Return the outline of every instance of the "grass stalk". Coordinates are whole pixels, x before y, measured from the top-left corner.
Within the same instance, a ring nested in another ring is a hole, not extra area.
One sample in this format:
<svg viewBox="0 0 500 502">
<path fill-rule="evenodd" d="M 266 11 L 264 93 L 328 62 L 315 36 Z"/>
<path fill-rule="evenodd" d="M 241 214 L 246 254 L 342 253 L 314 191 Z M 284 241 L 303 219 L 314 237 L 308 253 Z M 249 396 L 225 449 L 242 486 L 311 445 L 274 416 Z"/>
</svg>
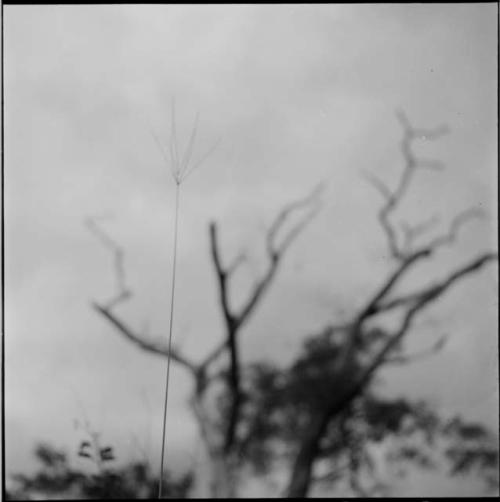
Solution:
<svg viewBox="0 0 500 502">
<path fill-rule="evenodd" d="M 159 489 L 158 498 L 162 498 L 164 464 L 165 451 L 166 431 L 167 408 L 168 404 L 169 380 L 171 357 L 170 358 L 172 335 L 173 330 L 174 308 L 175 295 L 176 273 L 177 254 L 178 232 L 179 205 L 180 195 L 180 183 L 176 181 L 175 212 L 174 241 L 173 248 L 173 257 L 172 272 L 171 291 L 170 314 L 168 344 L 167 367 L 166 375 L 165 388 L 164 408 L 162 430 L 162 438 L 161 457 L 159 479 Z"/>
<path fill-rule="evenodd" d="M 162 498 L 163 490 L 163 476 L 165 460 L 166 427 L 168 400 L 172 336 L 173 332 L 174 310 L 176 278 L 179 216 L 181 184 L 191 173 L 201 165 L 217 146 L 217 142 L 196 162 L 191 163 L 198 126 L 199 116 L 197 113 L 193 128 L 185 151 L 183 155 L 178 145 L 177 138 L 175 112 L 175 103 L 172 101 L 171 126 L 171 131 L 169 147 L 171 173 L 176 185 L 175 206 L 175 217 L 173 247 L 172 278 L 171 285 L 170 317 L 169 324 L 167 366 L 165 384 L 164 406 L 162 428 L 162 440 L 158 494 L 158 498 Z M 151 131 L 154 139 L 158 146 L 165 161 L 168 162 L 168 157 L 156 135 Z"/>
</svg>

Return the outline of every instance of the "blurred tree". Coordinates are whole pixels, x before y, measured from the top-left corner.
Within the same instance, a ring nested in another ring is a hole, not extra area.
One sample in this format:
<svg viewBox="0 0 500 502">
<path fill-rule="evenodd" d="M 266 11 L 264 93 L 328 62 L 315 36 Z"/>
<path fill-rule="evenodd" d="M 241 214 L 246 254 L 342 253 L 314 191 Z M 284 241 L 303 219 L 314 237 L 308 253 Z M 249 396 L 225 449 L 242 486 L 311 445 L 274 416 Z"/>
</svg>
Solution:
<svg viewBox="0 0 500 502">
<path fill-rule="evenodd" d="M 319 443 L 314 459 L 317 468 L 308 481 L 310 485 L 314 484 L 329 487 L 343 480 L 347 481 L 352 494 L 361 496 L 390 495 L 390 488 L 379 475 L 380 449 L 384 450 L 385 461 L 397 467 L 398 476 L 404 476 L 409 466 L 427 469 L 446 469 L 452 476 L 471 474 L 485 482 L 487 490 L 498 489 L 498 439 L 481 424 L 463 421 L 460 417 L 442 418 L 427 403 L 403 398 L 387 399 L 377 393 L 372 382 L 331 420 Z M 286 368 L 278 368 L 275 364 L 255 363 L 246 367 L 242 417 L 238 445 L 242 463 L 250 465 L 256 474 L 264 474 L 297 457 L 311 423 L 327 409 L 330 397 L 339 383 L 332 371 L 332 365 L 344 343 L 335 334 L 335 328 L 327 327 L 322 333 L 308 337 L 298 358 Z M 361 369 L 362 365 L 352 365 L 346 379 L 352 379 Z M 225 415 L 225 401 L 221 398 L 221 422 Z M 349 385 L 340 381 L 340 387 Z"/>
<path fill-rule="evenodd" d="M 40 469 L 32 475 L 16 474 L 12 476 L 13 486 L 6 493 L 6 500 L 79 499 L 145 499 L 157 497 L 157 491 L 158 479 L 150 471 L 149 465 L 145 462 L 134 462 L 121 468 L 113 468 L 108 465 L 113 459 L 113 452 L 111 447 L 100 449 L 99 458 L 92 458 L 96 453 L 92 451 L 90 442 L 83 441 L 78 452 L 80 457 L 93 459 L 98 467 L 97 473 L 90 474 L 71 468 L 67 454 L 46 443 L 39 444 L 35 450 L 35 455 L 40 464 Z M 184 498 L 190 488 L 192 479 L 189 473 L 177 479 L 173 479 L 169 474 L 165 480 L 165 497 Z"/>
<path fill-rule="evenodd" d="M 334 483 L 347 478 L 353 493 L 364 495 L 384 488 L 375 478 L 368 488 L 365 479 L 376 471 L 370 448 L 390 437 L 397 439 L 392 456 L 401 465 L 406 461 L 426 467 L 434 466 L 436 461 L 427 450 L 439 439 L 447 445 L 442 453 L 453 473 L 462 473 L 476 468 L 494 484 L 490 472 L 498 463 L 498 445 L 481 425 L 462 423 L 459 418 L 450 424 L 424 404 L 403 399 L 392 401 L 384 399 L 375 392 L 373 383 L 382 368 L 392 364 L 404 364 L 439 350 L 445 342 L 442 338 L 421 354 L 412 355 L 404 352 L 404 341 L 414 326 L 415 319 L 463 279 L 478 272 L 486 265 L 497 260 L 497 252 L 484 252 L 439 276 L 421 275 L 427 280 L 421 287 L 408 293 L 400 293 L 402 281 L 421 265 L 430 262 L 441 249 L 454 244 L 463 224 L 483 214 L 476 208 L 470 208 L 457 215 L 450 223 L 447 232 L 432 238 L 423 238 L 438 219 L 426 219 L 410 225 L 407 221 L 396 227 L 393 220 L 418 171 L 424 169 L 439 170 L 440 162 L 418 159 L 413 150 L 414 141 L 436 139 L 446 132 L 445 126 L 432 130 L 414 128 L 400 111 L 398 117 L 403 129 L 401 145 L 404 164 L 394 190 L 373 174 L 365 175 L 383 198 L 378 217 L 392 262 L 390 272 L 344 325 L 326 327 L 324 333 L 308 337 L 301 353 L 289 368 L 281 369 L 270 363 L 243 364 L 240 352 L 241 329 L 256 311 L 270 286 L 289 247 L 321 207 L 322 184 L 303 199 L 285 206 L 270 226 L 265 237 L 267 267 L 237 309 L 231 300 L 231 279 L 247 258 L 243 253 L 227 263 L 222 260 L 217 223 L 209 224 L 210 249 L 225 330 L 221 342 L 200 362 L 193 361 L 174 347 L 170 353 L 171 359 L 186 369 L 193 378 L 194 387 L 190 403 L 209 457 L 212 470 L 211 494 L 217 497 L 237 496 L 238 474 L 244 466 L 252 465 L 256 472 L 267 472 L 279 458 L 292 464 L 286 494 L 292 497 L 306 496 L 314 483 Z M 165 343 L 148 340 L 125 323 L 116 312 L 116 307 L 132 296 L 126 285 L 123 263 L 124 251 L 90 218 L 88 226 L 114 253 L 118 288 L 116 295 L 105 304 L 94 303 L 93 308 L 121 334 L 144 350 L 164 356 L 169 354 Z M 411 436 L 422 432 L 426 440 L 409 444 Z M 398 319 L 389 329 L 383 321 L 388 315 Z"/>
</svg>

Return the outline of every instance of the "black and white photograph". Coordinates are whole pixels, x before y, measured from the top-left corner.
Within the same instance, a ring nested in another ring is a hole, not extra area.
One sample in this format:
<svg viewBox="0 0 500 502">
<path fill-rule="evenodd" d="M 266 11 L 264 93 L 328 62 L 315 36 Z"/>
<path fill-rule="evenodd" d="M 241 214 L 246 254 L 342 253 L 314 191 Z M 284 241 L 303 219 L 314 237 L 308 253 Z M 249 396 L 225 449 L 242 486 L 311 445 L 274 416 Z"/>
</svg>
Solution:
<svg viewBox="0 0 500 502">
<path fill-rule="evenodd" d="M 269 4 L 10 4 L 2 6 L 2 215 L 3 499 L 10 500 L 213 498 L 416 498 L 499 497 L 498 52 L 498 3 L 455 3 Z"/>
</svg>

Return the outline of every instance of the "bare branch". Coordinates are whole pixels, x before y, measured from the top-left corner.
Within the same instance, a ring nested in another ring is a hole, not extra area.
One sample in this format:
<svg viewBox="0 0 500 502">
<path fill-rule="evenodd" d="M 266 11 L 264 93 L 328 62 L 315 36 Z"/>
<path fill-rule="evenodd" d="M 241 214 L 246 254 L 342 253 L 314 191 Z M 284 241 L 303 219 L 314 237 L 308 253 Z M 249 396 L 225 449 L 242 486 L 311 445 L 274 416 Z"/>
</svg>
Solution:
<svg viewBox="0 0 500 502">
<path fill-rule="evenodd" d="M 387 311 L 398 307 L 416 304 L 424 300 L 428 301 L 436 299 L 447 290 L 450 286 L 463 277 L 478 270 L 490 261 L 498 260 L 498 253 L 485 253 L 475 259 L 452 272 L 447 278 L 435 284 L 422 289 L 422 290 L 406 295 L 401 296 L 387 302 L 378 304 L 377 312 Z"/>
<path fill-rule="evenodd" d="M 391 190 L 377 177 L 368 173 L 364 173 L 364 177 L 382 194 L 385 200 L 385 204 L 381 207 L 378 213 L 378 218 L 386 236 L 389 249 L 391 256 L 398 260 L 405 260 L 406 254 L 399 245 L 397 232 L 390 220 L 390 217 L 401 203 L 408 189 L 414 173 L 417 168 L 425 169 L 438 170 L 442 169 L 443 165 L 441 162 L 427 159 L 418 159 L 412 149 L 413 142 L 417 139 L 430 140 L 434 140 L 440 137 L 448 131 L 447 126 L 441 126 L 435 129 L 419 129 L 413 128 L 403 111 L 399 110 L 395 113 L 403 128 L 404 133 L 401 142 L 401 148 L 405 164 L 398 184 L 395 190 Z"/>
<path fill-rule="evenodd" d="M 210 233 L 210 239 L 212 260 L 216 271 L 219 287 L 219 297 L 226 323 L 228 327 L 233 325 L 235 321 L 235 317 L 232 313 L 229 303 L 229 296 L 227 280 L 228 278 L 228 273 L 223 266 L 219 251 L 217 223 L 211 222 L 209 227 Z"/>
<path fill-rule="evenodd" d="M 252 312 L 260 298 L 270 283 L 277 269 L 279 262 L 289 246 L 319 210 L 319 203 L 318 198 L 325 187 L 325 183 L 319 183 L 309 195 L 302 199 L 291 203 L 281 210 L 272 224 L 266 236 L 266 241 L 269 263 L 268 269 L 262 278 L 258 280 L 254 288 L 247 301 L 237 316 L 238 325 L 243 324 Z M 277 235 L 289 219 L 292 213 L 299 209 L 309 209 L 307 213 L 294 225 L 282 239 L 280 244 L 276 243 Z"/>
<path fill-rule="evenodd" d="M 228 377 L 228 384 L 231 390 L 231 404 L 228 425 L 225 437 L 224 450 L 229 451 L 233 444 L 241 399 L 239 350 L 236 337 L 238 328 L 237 318 L 232 314 L 229 303 L 229 296 L 227 280 L 229 276 L 227 271 L 223 267 L 219 251 L 217 235 L 217 227 L 215 222 L 210 223 L 210 238 L 212 259 L 216 271 L 219 287 L 219 297 L 226 325 L 226 340 L 224 347 L 229 347 L 230 365 L 230 369 Z"/>
<path fill-rule="evenodd" d="M 467 221 L 482 214 L 481 210 L 471 209 L 460 213 L 453 221 L 449 233 L 434 240 L 429 244 L 417 251 L 403 258 L 396 270 L 392 273 L 379 290 L 367 303 L 364 309 L 356 316 L 357 322 L 361 322 L 371 316 L 406 303 L 410 303 L 424 292 L 415 293 L 389 301 L 384 304 L 383 301 L 391 292 L 399 281 L 408 271 L 412 267 L 419 261 L 430 256 L 440 245 L 449 244 L 453 243 L 457 236 L 459 228 Z M 479 268 L 485 262 L 497 258 L 497 253 L 488 253 L 477 259 Z M 475 270 L 476 260 L 471 263 L 463 267 L 465 274 Z M 425 291 L 439 287 L 435 285 L 424 289 Z M 460 268 L 456 272 L 460 274 Z"/>
<path fill-rule="evenodd" d="M 383 363 L 392 349 L 396 347 L 403 337 L 408 331 L 416 314 L 426 306 L 431 300 L 431 298 L 422 298 L 407 311 L 403 319 L 397 332 L 391 336 L 384 346 L 372 361 L 366 368 L 347 394 L 343 399 L 344 401 L 348 402 L 360 392 L 370 380 L 373 374 Z M 343 402 L 338 402 L 334 405 L 333 410 L 342 409 L 338 407 Z"/>
<path fill-rule="evenodd" d="M 387 186 L 382 180 L 372 173 L 363 170 L 362 173 L 363 177 L 373 186 L 376 188 L 387 201 L 391 200 L 392 194 L 390 190 Z"/>
<path fill-rule="evenodd" d="M 248 261 L 248 257 L 246 253 L 242 252 L 240 252 L 229 266 L 227 267 L 227 271 L 228 275 L 230 275 L 235 272 L 236 269 L 241 265 L 247 261 Z"/>
<path fill-rule="evenodd" d="M 280 212 L 270 228 L 266 237 L 266 241 L 269 264 L 265 273 L 256 283 L 243 305 L 238 312 L 234 313 L 230 307 L 229 290 L 228 282 L 232 274 L 243 258 L 241 254 L 228 268 L 224 267 L 220 254 L 217 232 L 217 226 L 215 222 L 210 223 L 210 236 L 211 254 L 218 281 L 219 298 L 226 326 L 226 339 L 202 362 L 202 367 L 205 368 L 227 349 L 229 349 L 230 367 L 228 374 L 228 383 L 231 393 L 231 401 L 228 424 L 225 437 L 224 451 L 228 452 L 233 446 L 236 428 L 239 418 L 242 397 L 240 379 L 240 366 L 238 340 L 239 330 L 248 319 L 272 281 L 278 267 L 281 258 L 291 243 L 310 220 L 317 210 L 317 198 L 322 188 L 322 184 L 313 190 L 308 196 L 301 200 L 291 203 Z M 280 243 L 276 243 L 277 235 L 289 220 L 291 214 L 300 209 L 310 209 L 307 213 L 285 234 Z"/>
<path fill-rule="evenodd" d="M 131 297 L 132 293 L 126 286 L 126 282 L 124 264 L 124 251 L 106 232 L 97 225 L 96 218 L 89 217 L 84 221 L 89 230 L 109 249 L 113 252 L 114 258 L 114 263 L 117 293 L 107 302 L 106 307 L 110 309 L 120 303 Z"/>
<path fill-rule="evenodd" d="M 384 359 L 383 364 L 408 364 L 428 357 L 435 354 L 443 349 L 448 339 L 448 335 L 442 335 L 432 346 L 428 348 L 414 354 L 407 354 L 397 355 L 390 357 L 389 356 Z"/>
<path fill-rule="evenodd" d="M 410 225 L 404 221 L 400 225 L 404 235 L 404 247 L 407 254 L 409 251 L 414 241 L 420 236 L 427 231 L 439 221 L 438 215 L 434 215 L 427 219 L 419 223 L 414 225 Z"/>
<path fill-rule="evenodd" d="M 431 251 L 427 249 L 423 249 L 407 257 L 389 277 L 368 303 L 364 309 L 356 316 L 357 322 L 361 322 L 370 316 L 377 313 L 381 310 L 380 303 L 391 291 L 396 284 L 410 268 L 420 260 L 429 256 Z"/>
<path fill-rule="evenodd" d="M 443 245 L 453 244 L 458 237 L 458 234 L 462 226 L 467 222 L 471 220 L 485 217 L 485 212 L 481 208 L 473 207 L 463 211 L 454 217 L 451 223 L 447 234 L 439 237 L 430 242 L 426 247 L 432 248 L 436 248 Z"/>
<path fill-rule="evenodd" d="M 86 224 L 90 231 L 109 249 L 113 252 L 114 258 L 116 279 L 118 292 L 113 298 L 104 305 L 100 305 L 94 302 L 92 304 L 93 308 L 108 321 L 124 336 L 143 350 L 164 356 L 168 356 L 169 352 L 167 348 L 150 341 L 147 341 L 136 333 L 112 312 L 113 308 L 119 303 L 131 297 L 132 293 L 126 286 L 125 270 L 124 265 L 124 252 L 122 247 L 117 243 L 103 230 L 97 224 L 94 218 L 86 218 Z M 178 353 L 177 351 L 171 350 L 170 355 L 173 360 L 187 368 L 193 373 L 196 371 L 196 366 Z"/>
<path fill-rule="evenodd" d="M 397 259 L 402 259 L 403 257 L 400 252 L 397 242 L 397 238 L 396 233 L 391 224 L 388 218 L 389 214 L 389 205 L 386 210 L 382 210 L 379 214 L 379 220 L 386 234 L 388 242 L 390 252 L 393 257 Z"/>
<path fill-rule="evenodd" d="M 403 337 L 408 331 L 413 321 L 413 318 L 422 310 L 447 290 L 453 283 L 470 274 L 478 270 L 483 266 L 490 261 L 498 259 L 498 255 L 493 253 L 489 253 L 483 255 L 477 259 L 453 272 L 446 280 L 413 296 L 411 304 L 405 314 L 398 330 L 389 339 L 385 345 L 364 371 L 349 393 L 349 395 L 355 395 L 370 379 L 372 375 L 383 363 L 392 349 L 396 347 Z"/>
<path fill-rule="evenodd" d="M 281 256 L 292 242 L 300 233 L 303 229 L 314 217 L 319 211 L 322 206 L 318 203 L 316 207 L 312 207 L 303 217 L 301 220 L 296 223 L 296 224 L 288 233 L 283 239 L 280 246 L 278 251 Z"/>
<path fill-rule="evenodd" d="M 267 236 L 267 249 L 270 259 L 273 260 L 275 255 L 282 254 L 290 242 L 301 229 L 312 217 L 318 210 L 319 197 L 325 188 L 325 183 L 321 182 L 312 191 L 312 192 L 302 199 L 293 202 L 284 207 L 278 214 L 268 231 Z M 314 214 L 307 215 L 304 219 L 305 221 L 298 224 L 284 239 L 281 246 L 277 246 L 276 241 L 277 235 L 289 219 L 293 212 L 305 208 L 309 208 Z"/>
<path fill-rule="evenodd" d="M 168 349 L 164 346 L 150 341 L 147 341 L 138 335 L 128 326 L 114 314 L 111 311 L 108 307 L 100 305 L 96 303 L 92 303 L 93 308 L 108 321 L 123 335 L 130 341 L 139 346 L 142 350 L 160 355 L 164 357 L 169 355 Z M 197 366 L 186 358 L 173 349 L 170 352 L 170 358 L 188 369 L 191 373 L 195 374 L 197 370 Z"/>
<path fill-rule="evenodd" d="M 221 343 L 210 352 L 205 358 L 201 364 L 202 367 L 207 368 L 223 354 L 225 350 L 228 346 L 228 342 L 225 338 Z"/>
</svg>

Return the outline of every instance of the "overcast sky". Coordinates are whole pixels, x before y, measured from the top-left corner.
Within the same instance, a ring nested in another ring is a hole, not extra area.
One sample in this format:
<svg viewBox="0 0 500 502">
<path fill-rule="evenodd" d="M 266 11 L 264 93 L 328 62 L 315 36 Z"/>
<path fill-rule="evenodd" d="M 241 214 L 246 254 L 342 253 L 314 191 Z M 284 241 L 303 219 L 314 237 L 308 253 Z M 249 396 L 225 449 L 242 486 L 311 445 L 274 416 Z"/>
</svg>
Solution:
<svg viewBox="0 0 500 502">
<path fill-rule="evenodd" d="M 415 222 L 438 213 L 442 231 L 456 212 L 471 206 L 484 208 L 491 216 L 465 229 L 455 249 L 442 255 L 436 266 L 414 279 L 443 276 L 452 266 L 496 246 L 497 158 L 497 7 L 493 4 L 372 5 L 186 6 L 4 6 L 6 386 L 5 404 L 7 472 L 24 468 L 35 440 L 45 439 L 71 450 L 82 437 L 74 422 L 87 416 L 93 427 L 118 448 L 121 456 L 136 455 L 138 444 L 158 456 L 165 362 L 129 344 L 90 308 L 91 300 L 104 301 L 115 293 L 111 254 L 87 230 L 82 222 L 90 215 L 112 214 L 102 225 L 125 248 L 127 279 L 135 297 L 118 311 L 138 330 L 147 321 L 151 335 L 166 336 L 169 314 L 174 196 L 175 184 L 149 129 L 167 143 L 172 103 L 175 98 L 180 139 L 186 142 L 197 111 L 201 115 L 195 159 L 219 139 L 217 149 L 182 187 L 175 343 L 194 358 L 201 358 L 223 334 L 208 243 L 208 221 L 219 222 L 224 260 L 248 248 L 251 266 L 243 270 L 234 291 L 239 294 L 261 267 L 262 235 L 281 206 L 302 196 L 322 180 L 327 182 L 324 208 L 290 250 L 267 297 L 243 333 L 243 350 L 246 358 L 272 357 L 283 362 L 293 357 L 304 335 L 349 315 L 388 272 L 390 264 L 375 213 L 381 198 L 360 174 L 368 170 L 393 184 L 402 165 L 398 143 L 402 132 L 394 113 L 400 106 L 417 127 L 448 124 L 452 133 L 435 142 L 419 145 L 424 156 L 444 161 L 446 171 L 420 173 L 401 217 Z M 459 412 L 498 428 L 497 337 L 498 284 L 495 264 L 466 279 L 426 314 L 408 345 L 417 349 L 443 332 L 452 335 L 442 354 L 387 378 L 389 390 L 428 398 L 445 413 Z M 172 452 L 196 457 L 195 427 L 185 403 L 191 386 L 182 370 L 172 369 L 167 438 Z"/>
</svg>

